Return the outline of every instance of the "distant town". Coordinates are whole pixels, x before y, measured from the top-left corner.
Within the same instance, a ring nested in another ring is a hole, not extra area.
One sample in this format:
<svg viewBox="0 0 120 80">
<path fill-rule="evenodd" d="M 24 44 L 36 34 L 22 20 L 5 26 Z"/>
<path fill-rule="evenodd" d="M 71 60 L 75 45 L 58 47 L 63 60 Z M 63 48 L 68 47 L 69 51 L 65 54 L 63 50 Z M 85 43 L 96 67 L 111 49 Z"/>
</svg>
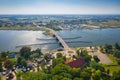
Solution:
<svg viewBox="0 0 120 80">
<path fill-rule="evenodd" d="M 2 30 L 9 29 L 29 29 L 27 30 L 31 29 L 35 30 L 36 29 L 37 31 L 36 24 L 40 26 L 41 27 L 47 27 L 55 30 L 68 29 L 75 29 L 73 28 L 83 29 L 100 28 L 119 28 L 120 22 L 120 15 L 0 15 L 0 29 L 4 29 Z"/>
</svg>

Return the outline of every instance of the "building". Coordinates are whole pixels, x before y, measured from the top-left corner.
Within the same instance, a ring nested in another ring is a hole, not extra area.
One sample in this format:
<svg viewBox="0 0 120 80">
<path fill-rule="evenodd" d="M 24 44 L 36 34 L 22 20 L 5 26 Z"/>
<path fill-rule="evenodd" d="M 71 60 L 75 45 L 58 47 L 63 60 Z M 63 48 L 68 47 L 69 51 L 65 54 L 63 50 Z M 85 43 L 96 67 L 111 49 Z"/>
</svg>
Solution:
<svg viewBox="0 0 120 80">
<path fill-rule="evenodd" d="M 44 58 L 36 58 L 35 61 L 39 63 L 43 62 L 44 60 Z"/>
<path fill-rule="evenodd" d="M 16 56 L 16 54 L 15 53 L 11 53 L 7 56 L 10 58 L 15 58 Z"/>
<path fill-rule="evenodd" d="M 83 67 L 86 63 L 83 57 L 81 57 L 71 62 L 70 62 L 65 63 L 73 68 L 76 68 Z"/>
</svg>

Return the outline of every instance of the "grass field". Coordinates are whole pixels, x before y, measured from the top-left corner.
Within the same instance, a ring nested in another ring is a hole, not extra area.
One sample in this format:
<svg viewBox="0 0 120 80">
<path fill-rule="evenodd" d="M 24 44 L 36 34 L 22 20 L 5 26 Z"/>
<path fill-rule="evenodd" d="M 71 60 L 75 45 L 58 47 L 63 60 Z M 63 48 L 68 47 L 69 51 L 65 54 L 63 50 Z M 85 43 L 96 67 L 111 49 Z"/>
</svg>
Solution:
<svg viewBox="0 0 120 80">
<path fill-rule="evenodd" d="M 107 66 L 105 66 L 105 70 L 108 70 L 109 68 L 111 74 L 112 73 L 115 71 L 119 71 L 120 69 L 120 65 L 118 65 L 116 58 L 110 54 L 107 54 L 107 55 L 113 62 Z M 113 66 L 112 67 L 112 65 L 113 65 Z"/>
<path fill-rule="evenodd" d="M 110 54 L 107 54 L 107 55 L 112 61 L 112 63 L 108 65 L 118 65 L 117 60 L 115 57 Z"/>
<path fill-rule="evenodd" d="M 115 71 L 119 71 L 120 69 L 120 65 L 118 66 L 107 66 L 106 65 L 105 70 L 108 70 L 109 68 L 111 74 L 112 73 Z"/>
</svg>

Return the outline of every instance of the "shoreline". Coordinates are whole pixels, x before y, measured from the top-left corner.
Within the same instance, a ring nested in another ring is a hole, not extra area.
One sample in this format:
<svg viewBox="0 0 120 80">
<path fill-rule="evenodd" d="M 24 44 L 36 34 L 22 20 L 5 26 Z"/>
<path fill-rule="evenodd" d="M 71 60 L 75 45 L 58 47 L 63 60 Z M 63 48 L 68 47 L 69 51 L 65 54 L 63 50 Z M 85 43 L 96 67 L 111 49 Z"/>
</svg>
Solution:
<svg viewBox="0 0 120 80">
<path fill-rule="evenodd" d="M 28 31 L 47 31 L 49 30 L 45 27 L 38 27 L 40 28 L 36 27 L 23 27 L 25 28 L 19 27 L 10 27 L 12 28 L 4 27 L 0 27 L 0 30 L 14 30 L 21 31 L 21 30 L 25 31 L 23 30 Z M 96 28 L 89 27 L 85 28 L 81 28 L 77 30 L 86 30 L 99 29 L 120 29 L 120 27 L 105 27 L 99 28 L 101 27 Z M 60 30 L 54 30 L 57 31 L 68 30 L 72 30 L 70 29 L 64 29 Z M 77 29 L 76 27 L 75 29 Z M 74 29 L 73 28 L 73 30 L 74 30 Z"/>
</svg>

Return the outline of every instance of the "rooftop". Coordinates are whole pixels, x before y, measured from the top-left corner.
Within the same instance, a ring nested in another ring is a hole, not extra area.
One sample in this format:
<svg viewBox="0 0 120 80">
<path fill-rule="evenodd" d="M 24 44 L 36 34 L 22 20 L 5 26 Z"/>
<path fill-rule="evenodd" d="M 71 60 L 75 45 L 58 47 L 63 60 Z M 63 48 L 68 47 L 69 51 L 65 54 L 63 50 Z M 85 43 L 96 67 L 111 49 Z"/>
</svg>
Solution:
<svg viewBox="0 0 120 80">
<path fill-rule="evenodd" d="M 66 64 L 72 67 L 72 68 L 76 68 L 83 67 L 86 63 L 83 57 L 81 57 L 71 62 L 70 62 Z"/>
</svg>

